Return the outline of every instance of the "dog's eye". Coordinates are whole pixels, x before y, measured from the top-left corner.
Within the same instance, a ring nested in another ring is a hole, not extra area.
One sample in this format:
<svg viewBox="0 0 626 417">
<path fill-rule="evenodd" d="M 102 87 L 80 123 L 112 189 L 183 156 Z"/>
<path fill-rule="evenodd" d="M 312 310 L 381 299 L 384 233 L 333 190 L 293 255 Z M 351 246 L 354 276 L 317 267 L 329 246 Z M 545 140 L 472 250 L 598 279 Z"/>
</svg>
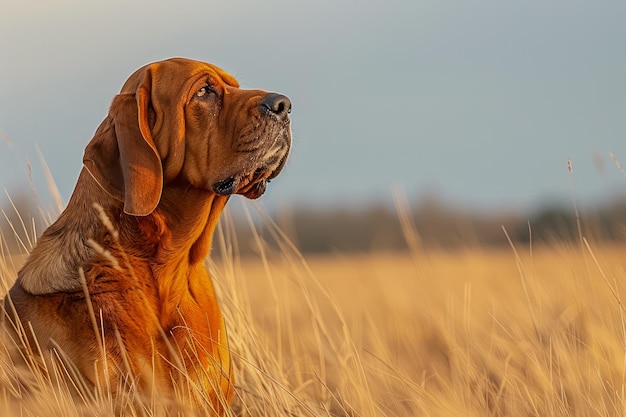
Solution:
<svg viewBox="0 0 626 417">
<path fill-rule="evenodd" d="M 211 86 L 207 85 L 199 89 L 196 93 L 196 97 L 201 98 L 206 98 L 212 95 L 218 94 L 217 93 Z"/>
</svg>

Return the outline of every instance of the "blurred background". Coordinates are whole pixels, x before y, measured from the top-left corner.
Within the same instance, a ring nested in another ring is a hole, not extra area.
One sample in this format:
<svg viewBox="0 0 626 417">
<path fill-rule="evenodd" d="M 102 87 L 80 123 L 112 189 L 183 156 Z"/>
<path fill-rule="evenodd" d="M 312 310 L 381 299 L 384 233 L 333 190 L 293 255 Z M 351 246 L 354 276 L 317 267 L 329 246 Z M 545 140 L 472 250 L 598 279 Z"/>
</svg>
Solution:
<svg viewBox="0 0 626 417">
<path fill-rule="evenodd" d="M 277 218 L 305 252 L 406 248 L 402 222 L 414 224 L 420 235 L 420 244 L 445 246 L 506 243 L 502 225 L 517 239 L 529 239 L 529 225 L 539 238 L 576 235 L 576 207 L 601 237 L 624 239 L 626 178 L 619 161 L 626 163 L 626 3 L 622 1 L 527 0 L 518 2 L 413 0 L 409 1 L 205 1 L 150 2 L 53 0 L 48 2 L 1 0 L 0 29 L 0 186 L 5 189 L 0 206 L 14 224 L 11 202 L 39 218 L 38 207 L 52 207 L 39 154 L 44 158 L 65 202 L 69 198 L 81 167 L 83 149 L 106 114 L 111 100 L 128 76 L 143 64 L 177 55 L 215 63 L 235 75 L 244 88 L 262 88 L 287 94 L 292 100 L 293 152 L 287 167 L 257 204 Z M 230 203 L 236 213 L 242 202 Z"/>
</svg>

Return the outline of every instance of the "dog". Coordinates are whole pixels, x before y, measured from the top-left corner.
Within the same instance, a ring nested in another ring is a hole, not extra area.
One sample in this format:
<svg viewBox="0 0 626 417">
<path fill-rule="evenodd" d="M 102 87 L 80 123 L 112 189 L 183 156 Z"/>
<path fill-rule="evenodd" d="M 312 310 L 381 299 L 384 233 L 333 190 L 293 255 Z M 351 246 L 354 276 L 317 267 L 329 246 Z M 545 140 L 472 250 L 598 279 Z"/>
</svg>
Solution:
<svg viewBox="0 0 626 417">
<path fill-rule="evenodd" d="M 236 193 L 255 200 L 263 194 L 268 183 L 282 171 L 291 148 L 290 101 L 285 95 L 259 90 L 242 90 L 234 77 L 212 64 L 181 58 L 174 58 L 146 65 L 133 73 L 113 100 L 108 114 L 85 149 L 82 169 L 65 211 L 40 237 L 3 303 L 13 331 L 24 333 L 24 350 L 54 352 L 74 368 L 89 387 L 108 379 L 113 391 L 128 380 L 141 387 L 158 387 L 160 394 L 188 384 L 220 415 L 233 397 L 233 376 L 225 326 L 210 277 L 205 266 L 216 224 L 230 196 Z"/>
</svg>

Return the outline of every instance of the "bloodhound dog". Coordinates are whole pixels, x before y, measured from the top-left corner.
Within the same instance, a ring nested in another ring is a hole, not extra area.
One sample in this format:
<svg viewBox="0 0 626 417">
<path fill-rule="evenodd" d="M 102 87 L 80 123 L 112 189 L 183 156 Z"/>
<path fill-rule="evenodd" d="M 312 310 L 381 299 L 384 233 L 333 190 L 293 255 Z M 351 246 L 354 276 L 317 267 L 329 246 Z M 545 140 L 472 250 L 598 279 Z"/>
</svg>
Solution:
<svg viewBox="0 0 626 417">
<path fill-rule="evenodd" d="M 290 119 L 291 103 L 286 96 L 265 91 L 240 89 L 234 77 L 214 65 L 178 57 L 146 65 L 132 74 L 112 102 L 109 112 L 85 150 L 82 171 L 66 209 L 38 240 L 3 305 L 15 329 L 22 329 L 31 351 L 54 351 L 75 368 L 86 382 L 95 386 L 108 378 L 114 388 L 120 380 L 158 387 L 161 394 L 188 384 L 199 390 L 219 415 L 233 394 L 232 370 L 225 327 L 210 277 L 204 264 L 220 214 L 232 193 L 255 199 L 264 193 L 267 183 L 283 169 L 291 144 Z"/>
</svg>

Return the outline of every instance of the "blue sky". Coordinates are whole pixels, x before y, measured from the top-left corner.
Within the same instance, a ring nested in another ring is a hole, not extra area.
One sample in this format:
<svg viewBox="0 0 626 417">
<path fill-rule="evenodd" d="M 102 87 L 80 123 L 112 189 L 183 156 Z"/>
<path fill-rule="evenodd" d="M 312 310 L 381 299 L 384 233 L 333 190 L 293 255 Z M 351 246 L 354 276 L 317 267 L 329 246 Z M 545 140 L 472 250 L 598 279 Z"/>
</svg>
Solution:
<svg viewBox="0 0 626 417">
<path fill-rule="evenodd" d="M 304 2 L 276 0 L 223 2 L 183 0 L 175 2 L 66 0 L 45 2 L 25 1 L 3 4 L 0 19 L 0 134 L 0 186 L 11 191 L 28 183 L 26 160 L 30 160 L 37 185 L 42 182 L 36 147 L 40 148 L 64 197 L 68 199 L 81 167 L 82 152 L 125 79 L 137 68 L 150 62 L 178 55 L 213 62 L 235 75 L 243 87 L 271 89 L 288 95 L 293 103 L 294 149 L 287 169 L 271 184 L 263 200 L 267 206 L 303 204 L 344 204 L 391 200 L 392 187 L 401 187 L 412 200 L 433 192 L 456 204 L 483 209 L 524 209 L 569 197 L 568 157 L 573 160 L 573 190 L 581 204 L 597 203 L 626 192 L 626 177 L 612 164 L 610 153 L 626 164 L 626 1 L 527 0 L 523 1 L 329 1 Z"/>
</svg>

